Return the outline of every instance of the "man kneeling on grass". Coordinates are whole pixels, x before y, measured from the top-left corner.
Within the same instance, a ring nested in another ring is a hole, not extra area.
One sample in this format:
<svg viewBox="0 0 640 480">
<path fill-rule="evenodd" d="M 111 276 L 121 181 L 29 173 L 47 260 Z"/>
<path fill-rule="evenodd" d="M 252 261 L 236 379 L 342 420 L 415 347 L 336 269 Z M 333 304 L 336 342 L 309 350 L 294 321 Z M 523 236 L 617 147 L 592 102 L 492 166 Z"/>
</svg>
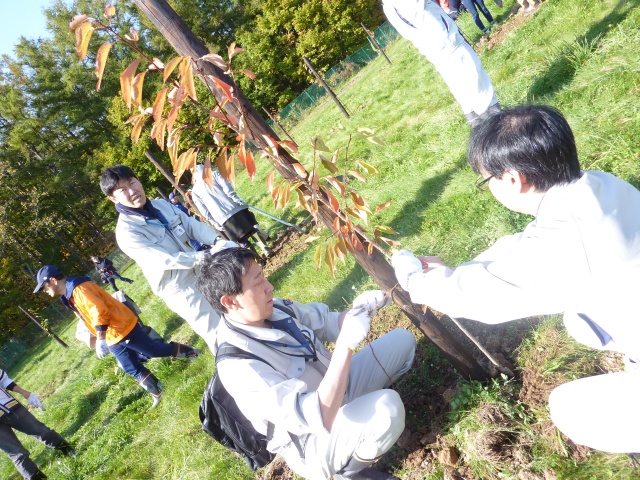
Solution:
<svg viewBox="0 0 640 480">
<path fill-rule="evenodd" d="M 555 425 L 576 443 L 612 453 L 640 452 L 640 326 L 637 299 L 640 282 L 640 192 L 630 184 L 608 173 L 595 171 L 581 171 L 574 136 L 568 123 L 559 111 L 546 106 L 524 106 L 504 110 L 488 118 L 471 134 L 468 159 L 474 171 L 482 177 L 476 186 L 482 190 L 488 189 L 501 204 L 513 211 L 536 217 L 523 232 L 501 238 L 495 244 L 472 260 L 452 269 L 436 257 L 416 257 L 409 251 L 397 252 L 392 259 L 398 281 L 416 303 L 424 304 L 449 315 L 495 324 L 526 317 L 564 312 L 564 323 L 569 334 L 578 342 L 597 349 L 617 351 L 625 355 L 626 371 L 583 378 L 563 384 L 553 390 L 549 399 L 550 414 Z"/>
<path fill-rule="evenodd" d="M 97 356 L 102 359 L 110 353 L 114 354 L 118 363 L 126 373 L 134 377 L 139 384 L 153 396 L 153 408 L 159 403 L 162 393 L 162 387 L 159 381 L 143 364 L 138 354 L 143 354 L 146 358 L 163 357 L 190 358 L 198 356 L 200 351 L 189 346 L 173 342 L 169 343 L 152 339 L 145 333 L 136 316 L 126 305 L 114 298 L 87 277 L 65 277 L 56 266 L 46 265 L 39 270 L 37 276 L 37 285 L 33 293 L 43 290 L 52 297 L 61 296 L 62 302 L 82 319 L 91 333 L 97 337 L 95 347 Z"/>
<path fill-rule="evenodd" d="M 230 248 L 205 259 L 198 280 L 198 288 L 221 316 L 218 334 L 220 348 L 231 345 L 263 359 L 228 358 L 218 363 L 218 375 L 224 386 L 257 431 L 269 439 L 267 450 L 282 455 L 291 469 L 307 479 L 378 478 L 395 478 L 367 468 L 380 456 L 391 448 L 404 429 L 404 407 L 399 395 L 388 387 L 410 368 L 415 354 L 415 338 L 410 332 L 400 329 L 391 331 L 354 355 L 354 351 L 368 333 L 371 317 L 387 303 L 383 291 L 367 291 L 356 297 L 352 308 L 342 313 L 330 312 L 328 306 L 320 303 L 305 304 L 273 298 L 273 287 L 264 276 L 256 255 L 247 249 Z M 336 342 L 333 355 L 323 346 L 323 341 Z"/>
</svg>

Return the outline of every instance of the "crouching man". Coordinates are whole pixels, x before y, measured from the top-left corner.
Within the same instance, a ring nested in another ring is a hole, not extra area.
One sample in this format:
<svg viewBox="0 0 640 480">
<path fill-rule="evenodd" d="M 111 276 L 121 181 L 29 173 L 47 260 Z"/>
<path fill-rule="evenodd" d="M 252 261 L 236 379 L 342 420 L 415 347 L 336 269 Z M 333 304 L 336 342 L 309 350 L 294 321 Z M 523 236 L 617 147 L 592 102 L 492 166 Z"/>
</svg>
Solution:
<svg viewBox="0 0 640 480">
<path fill-rule="evenodd" d="M 138 354 L 148 358 L 162 357 L 192 358 L 199 355 L 200 351 L 189 346 L 173 342 L 168 343 L 150 338 L 143 329 L 134 313 L 123 303 L 115 299 L 87 277 L 65 277 L 56 266 L 46 265 L 39 270 L 37 276 L 37 285 L 33 293 L 43 290 L 52 297 L 61 296 L 62 302 L 82 319 L 91 333 L 96 336 L 95 349 L 97 356 L 102 359 L 112 352 L 124 372 L 134 377 L 139 384 L 153 396 L 153 407 L 159 403 L 162 393 L 162 387 L 159 381 L 143 364 Z"/>
<path fill-rule="evenodd" d="M 198 278 L 198 286 L 207 300 L 222 316 L 218 331 L 219 345 L 229 344 L 263 359 L 228 358 L 218 364 L 219 378 L 242 412 L 252 423 L 255 429 L 269 439 L 267 449 L 284 457 L 289 467 L 301 476 L 311 479 L 395 478 L 367 469 L 375 460 L 391 448 L 404 429 L 404 407 L 399 395 L 388 387 L 411 367 L 415 351 L 415 338 L 409 331 L 398 329 L 386 334 L 354 355 L 354 351 L 368 333 L 371 317 L 387 303 L 382 291 L 368 291 L 357 297 L 352 308 L 342 313 L 330 312 L 328 306 L 319 303 L 305 304 L 273 298 L 273 287 L 264 276 L 256 255 L 247 249 L 229 248 L 206 258 Z M 335 342 L 333 355 L 323 346 L 323 341 Z"/>
</svg>

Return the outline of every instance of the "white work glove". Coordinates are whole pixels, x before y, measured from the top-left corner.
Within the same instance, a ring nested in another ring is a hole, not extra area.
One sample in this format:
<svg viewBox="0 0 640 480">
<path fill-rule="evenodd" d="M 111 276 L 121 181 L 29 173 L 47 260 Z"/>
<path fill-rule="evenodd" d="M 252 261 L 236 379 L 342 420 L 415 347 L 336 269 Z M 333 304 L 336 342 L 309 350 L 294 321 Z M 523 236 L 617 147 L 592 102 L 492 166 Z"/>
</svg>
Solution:
<svg viewBox="0 0 640 480">
<path fill-rule="evenodd" d="M 238 246 L 235 242 L 231 241 L 225 240 L 221 237 L 218 238 L 208 251 L 207 249 L 208 254 L 211 255 L 228 248 L 233 248 Z"/>
<path fill-rule="evenodd" d="M 360 307 L 365 308 L 370 317 L 374 317 L 378 309 L 386 307 L 390 302 L 390 297 L 386 296 L 384 291 L 380 290 L 370 290 L 362 293 L 355 298 L 353 305 L 354 310 Z"/>
<path fill-rule="evenodd" d="M 370 327 L 370 316 L 364 307 L 351 308 L 346 314 L 343 320 L 342 327 L 336 343 L 346 346 L 352 350 L 355 350 L 362 341 L 366 337 Z"/>
<path fill-rule="evenodd" d="M 97 338 L 95 347 L 96 353 L 96 354 L 100 360 L 106 357 L 110 353 L 109 350 L 107 343 L 105 339 L 98 339 Z"/>
<path fill-rule="evenodd" d="M 399 284 L 404 290 L 408 290 L 409 277 L 416 273 L 422 272 L 423 268 L 421 261 L 411 252 L 406 250 L 402 250 L 392 255 L 392 264 L 395 270 L 395 274 Z"/>
<path fill-rule="evenodd" d="M 33 406 L 42 409 L 43 411 L 47 410 L 45 408 L 37 396 L 33 391 L 29 396 L 28 399 L 28 403 Z"/>
</svg>

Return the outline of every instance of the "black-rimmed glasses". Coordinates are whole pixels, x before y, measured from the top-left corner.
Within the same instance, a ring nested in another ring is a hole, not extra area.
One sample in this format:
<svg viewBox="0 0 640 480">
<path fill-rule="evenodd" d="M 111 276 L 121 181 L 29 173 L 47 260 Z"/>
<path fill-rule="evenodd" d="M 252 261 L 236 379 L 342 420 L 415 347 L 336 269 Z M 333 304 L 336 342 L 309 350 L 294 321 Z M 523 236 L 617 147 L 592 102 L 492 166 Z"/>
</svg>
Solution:
<svg viewBox="0 0 640 480">
<path fill-rule="evenodd" d="M 489 187 L 488 182 L 495 176 L 491 175 L 490 176 L 476 183 L 475 186 L 482 191 L 486 191 Z"/>
</svg>

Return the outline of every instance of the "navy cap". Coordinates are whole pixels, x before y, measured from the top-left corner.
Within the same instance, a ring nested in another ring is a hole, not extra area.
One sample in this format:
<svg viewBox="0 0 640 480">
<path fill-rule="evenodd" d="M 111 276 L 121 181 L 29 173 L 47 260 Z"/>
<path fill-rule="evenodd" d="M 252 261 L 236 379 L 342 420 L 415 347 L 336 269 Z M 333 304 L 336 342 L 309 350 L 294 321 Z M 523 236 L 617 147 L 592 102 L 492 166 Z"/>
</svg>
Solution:
<svg viewBox="0 0 640 480">
<path fill-rule="evenodd" d="M 176 197 L 176 194 L 173 192 L 172 191 L 169 195 L 169 199 L 171 200 Z"/>
<path fill-rule="evenodd" d="M 49 278 L 58 276 L 63 274 L 62 273 L 59 268 L 53 265 L 45 265 L 38 271 L 37 276 L 37 280 L 38 284 L 32 293 L 37 293 L 41 290 L 43 283 L 50 279 Z"/>
</svg>

